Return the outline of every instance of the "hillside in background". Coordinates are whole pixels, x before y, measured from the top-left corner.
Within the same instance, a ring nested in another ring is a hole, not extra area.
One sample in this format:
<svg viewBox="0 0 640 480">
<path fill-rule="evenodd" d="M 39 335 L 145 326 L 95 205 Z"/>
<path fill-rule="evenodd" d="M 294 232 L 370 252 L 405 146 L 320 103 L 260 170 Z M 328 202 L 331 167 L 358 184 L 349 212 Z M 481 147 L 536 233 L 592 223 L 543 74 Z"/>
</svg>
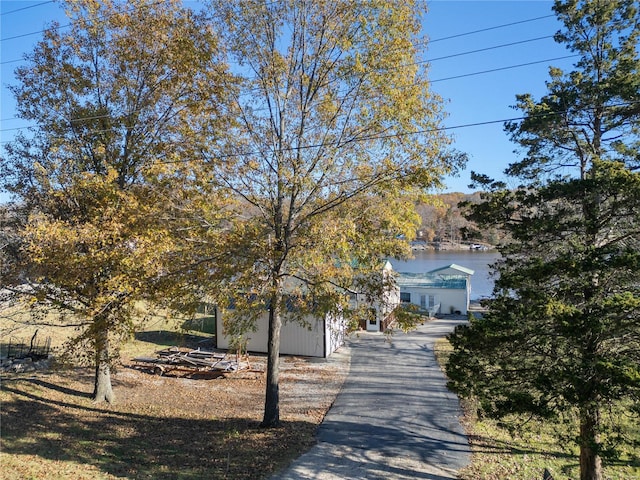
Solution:
<svg viewBox="0 0 640 480">
<path fill-rule="evenodd" d="M 464 218 L 464 210 L 459 207 L 460 202 L 466 202 L 477 203 L 481 201 L 480 192 L 475 192 L 470 194 L 458 193 L 446 193 L 433 196 L 430 203 L 424 203 L 417 205 L 417 210 L 422 219 L 422 227 L 417 232 L 417 241 L 426 245 L 444 249 L 451 248 L 467 248 L 473 244 L 485 246 L 490 248 L 500 243 L 504 239 L 497 230 L 481 230 L 473 223 Z"/>
<path fill-rule="evenodd" d="M 416 239 L 423 244 L 430 246 L 439 246 L 443 248 L 467 248 L 471 244 L 483 245 L 489 247 L 495 246 L 503 240 L 496 230 L 481 231 L 474 223 L 464 219 L 464 211 L 458 205 L 462 202 L 480 203 L 480 191 L 469 194 L 459 193 L 447 193 L 431 196 L 429 203 L 422 203 L 417 206 L 417 210 L 422 219 L 422 227 L 417 231 Z M 9 238 L 13 236 L 13 229 L 15 225 L 13 221 L 14 215 L 7 205 L 0 205 L 0 247 L 6 247 L 9 243 Z"/>
</svg>

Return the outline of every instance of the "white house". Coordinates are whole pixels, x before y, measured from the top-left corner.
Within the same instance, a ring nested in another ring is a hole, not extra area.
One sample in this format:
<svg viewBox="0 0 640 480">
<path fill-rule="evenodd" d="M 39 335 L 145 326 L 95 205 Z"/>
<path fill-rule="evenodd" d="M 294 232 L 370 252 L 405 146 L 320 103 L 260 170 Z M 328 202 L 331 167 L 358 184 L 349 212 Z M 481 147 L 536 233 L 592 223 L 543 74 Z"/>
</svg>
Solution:
<svg viewBox="0 0 640 480">
<path fill-rule="evenodd" d="M 401 302 L 411 303 L 416 305 L 431 315 L 442 314 L 458 314 L 467 315 L 469 305 L 471 288 L 470 277 L 474 274 L 473 270 L 454 264 L 423 273 L 398 273 L 397 282 L 400 288 L 400 296 Z"/>
</svg>

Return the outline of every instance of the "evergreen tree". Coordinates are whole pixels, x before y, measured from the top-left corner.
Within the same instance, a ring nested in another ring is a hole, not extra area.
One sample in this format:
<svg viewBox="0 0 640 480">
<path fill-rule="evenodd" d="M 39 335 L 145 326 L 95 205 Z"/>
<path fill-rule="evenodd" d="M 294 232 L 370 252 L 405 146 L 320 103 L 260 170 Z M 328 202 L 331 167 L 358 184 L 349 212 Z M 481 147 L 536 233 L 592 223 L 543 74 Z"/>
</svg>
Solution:
<svg viewBox="0 0 640 480">
<path fill-rule="evenodd" d="M 582 56 L 571 73 L 551 68 L 547 94 L 537 101 L 529 95 L 519 95 L 517 106 L 524 114 L 524 120 L 505 125 L 513 141 L 522 147 L 523 159 L 510 165 L 506 173 L 520 179 L 522 184 L 514 191 L 479 174 L 473 177 L 489 189 L 482 203 L 471 207 L 470 218 L 484 225 L 498 226 L 511 236 L 511 242 L 501 246 L 502 259 L 494 266 L 498 275 L 486 318 L 472 320 L 468 326 L 461 326 L 449 337 L 455 347 L 447 371 L 453 388 L 464 396 L 477 395 L 486 414 L 499 417 L 512 413 L 531 413 L 547 418 L 576 413 L 580 429 L 575 438 L 580 450 L 580 480 L 602 480 L 602 459 L 610 452 L 608 423 L 603 416 L 612 404 L 625 400 L 640 401 L 640 177 L 639 137 L 640 121 L 640 61 L 638 57 L 639 16 L 637 1 L 557 0 L 554 10 L 565 26 L 555 39 Z"/>
</svg>

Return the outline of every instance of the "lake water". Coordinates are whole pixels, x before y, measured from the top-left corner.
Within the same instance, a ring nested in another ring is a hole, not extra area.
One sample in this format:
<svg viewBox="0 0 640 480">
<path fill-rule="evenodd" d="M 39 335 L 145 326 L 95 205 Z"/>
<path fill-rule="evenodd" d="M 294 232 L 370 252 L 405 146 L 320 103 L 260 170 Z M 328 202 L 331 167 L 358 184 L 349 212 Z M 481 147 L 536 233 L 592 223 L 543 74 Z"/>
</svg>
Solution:
<svg viewBox="0 0 640 480">
<path fill-rule="evenodd" d="M 454 264 L 473 270 L 475 274 L 471 275 L 471 291 L 470 300 L 476 300 L 491 296 L 494 282 L 490 275 L 490 265 L 501 255 L 496 251 L 448 250 L 444 251 L 427 250 L 414 252 L 414 259 L 403 261 L 392 259 L 391 263 L 395 272 L 420 273 L 428 272 L 432 270 Z"/>
</svg>

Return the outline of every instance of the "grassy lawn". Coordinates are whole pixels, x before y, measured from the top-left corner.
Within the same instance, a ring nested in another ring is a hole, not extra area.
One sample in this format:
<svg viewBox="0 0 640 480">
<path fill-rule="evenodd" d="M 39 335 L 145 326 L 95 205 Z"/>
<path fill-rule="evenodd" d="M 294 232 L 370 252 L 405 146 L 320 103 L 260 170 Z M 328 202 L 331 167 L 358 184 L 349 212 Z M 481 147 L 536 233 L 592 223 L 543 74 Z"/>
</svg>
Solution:
<svg viewBox="0 0 640 480">
<path fill-rule="evenodd" d="M 136 479 L 184 480 L 191 479 L 262 479 L 268 477 L 315 444 L 315 432 L 339 390 L 349 368 L 332 362 L 310 361 L 304 358 L 287 357 L 282 360 L 280 382 L 282 427 L 274 429 L 261 429 L 265 383 L 264 374 L 259 372 L 230 374 L 218 378 L 190 376 L 180 373 L 158 376 L 133 368 L 132 357 L 146 355 L 169 346 L 194 346 L 212 336 L 194 331 L 181 331 L 182 321 L 173 322 L 158 317 L 152 319 L 121 351 L 121 364 L 111 377 L 116 398 L 115 404 L 94 404 L 91 400 L 93 373 L 91 368 L 80 367 L 15 374 L 7 373 L 0 378 L 1 427 L 0 446 L 0 476 L 1 480 Z M 10 328 L 10 334 L 2 337 L 4 348 L 9 335 L 16 339 L 30 339 L 35 327 L 11 325 L 9 317 L 3 316 L 1 329 Z M 52 346 L 57 347 L 66 339 L 69 331 L 40 327 L 39 335 L 52 337 Z M 251 361 L 257 371 L 264 365 L 264 357 L 252 356 Z"/>
<path fill-rule="evenodd" d="M 472 464 L 461 473 L 460 478 L 466 480 L 482 479 L 487 480 L 529 480 L 542 479 L 545 468 L 549 470 L 555 480 L 579 478 L 578 450 L 572 447 L 566 439 L 576 436 L 577 426 L 571 417 L 553 424 L 527 418 L 512 418 L 509 422 L 510 428 L 494 420 L 476 417 L 473 402 L 464 401 L 463 405 L 465 412 L 465 424 L 473 452 Z M 610 480 L 634 480 L 640 478 L 640 427 L 637 416 L 632 415 L 628 405 L 618 405 L 612 414 L 624 419 L 623 428 L 626 438 L 634 440 L 636 445 L 628 443 L 620 445 L 615 461 L 604 464 L 605 479 Z M 444 338 L 436 343 L 436 355 L 441 365 L 445 365 L 451 349 L 449 342 Z"/>
</svg>

